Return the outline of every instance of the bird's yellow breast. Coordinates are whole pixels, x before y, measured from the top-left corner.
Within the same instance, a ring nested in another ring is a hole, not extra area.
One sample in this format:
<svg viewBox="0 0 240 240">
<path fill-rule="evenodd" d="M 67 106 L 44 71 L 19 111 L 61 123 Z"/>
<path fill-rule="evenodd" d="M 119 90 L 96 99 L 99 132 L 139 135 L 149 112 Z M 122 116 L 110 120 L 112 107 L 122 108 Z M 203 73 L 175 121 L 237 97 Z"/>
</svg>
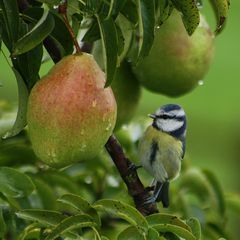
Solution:
<svg viewBox="0 0 240 240">
<path fill-rule="evenodd" d="M 139 144 L 139 157 L 141 161 L 144 168 L 158 180 L 163 182 L 165 180 L 170 180 L 174 178 L 179 174 L 181 166 L 182 154 L 182 142 L 179 140 L 168 134 L 163 132 L 156 129 L 151 126 L 149 126 L 143 136 Z M 153 160 L 153 144 L 154 144 L 158 147 Z"/>
</svg>

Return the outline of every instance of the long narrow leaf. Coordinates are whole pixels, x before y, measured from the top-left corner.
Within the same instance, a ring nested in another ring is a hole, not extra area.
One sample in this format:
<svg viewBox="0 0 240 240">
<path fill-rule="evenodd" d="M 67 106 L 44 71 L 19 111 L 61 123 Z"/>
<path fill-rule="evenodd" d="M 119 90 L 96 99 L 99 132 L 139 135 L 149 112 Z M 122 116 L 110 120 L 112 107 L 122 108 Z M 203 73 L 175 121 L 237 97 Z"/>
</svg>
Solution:
<svg viewBox="0 0 240 240">
<path fill-rule="evenodd" d="M 12 46 L 13 48 L 15 42 L 17 41 L 19 32 L 19 14 L 17 5 L 17 1 L 9 0 L 0 0 L 0 8 L 2 9 L 3 19 L 4 23 L 6 27 L 6 31 L 8 36 L 8 40 L 6 44 L 6 45 L 12 49 Z"/>
<path fill-rule="evenodd" d="M 11 137 L 16 135 L 26 126 L 27 122 L 26 117 L 27 107 L 28 97 L 29 93 L 24 81 L 22 77 L 18 71 L 14 68 L 12 68 L 13 71 L 15 75 L 17 81 L 18 87 L 19 100 L 18 105 L 18 111 L 16 119 L 14 124 L 11 130 L 6 133 L 3 137 L 4 138 L 6 138 Z"/>
<path fill-rule="evenodd" d="M 26 34 L 21 38 L 18 40 L 12 54 L 13 56 L 25 53 L 34 48 L 38 45 L 50 34 L 54 27 L 54 19 L 52 15 L 50 14 L 48 10 L 45 10 L 42 17 L 41 18 L 33 28 L 33 29 Z"/>
<path fill-rule="evenodd" d="M 65 219 L 56 226 L 52 231 L 45 239 L 46 240 L 53 240 L 57 238 L 59 236 L 64 233 L 72 230 L 81 228 L 86 227 L 95 227 L 96 225 L 96 224 L 89 215 L 81 214 L 73 216 L 72 216 Z"/>
<path fill-rule="evenodd" d="M 98 15 L 97 18 L 100 30 L 102 42 L 103 50 L 104 62 L 107 81 L 106 82 L 105 87 L 108 87 L 111 83 L 115 76 L 116 69 L 117 65 L 118 47 L 118 40 L 116 27 L 113 19 L 111 18 L 104 20 L 101 19 Z"/>
<path fill-rule="evenodd" d="M 138 11 L 139 31 L 139 43 L 138 58 L 140 59 L 148 55 L 149 52 L 152 46 L 154 38 L 155 17 L 154 1 L 144 0 L 139 0 L 137 1 L 138 5 Z"/>
</svg>

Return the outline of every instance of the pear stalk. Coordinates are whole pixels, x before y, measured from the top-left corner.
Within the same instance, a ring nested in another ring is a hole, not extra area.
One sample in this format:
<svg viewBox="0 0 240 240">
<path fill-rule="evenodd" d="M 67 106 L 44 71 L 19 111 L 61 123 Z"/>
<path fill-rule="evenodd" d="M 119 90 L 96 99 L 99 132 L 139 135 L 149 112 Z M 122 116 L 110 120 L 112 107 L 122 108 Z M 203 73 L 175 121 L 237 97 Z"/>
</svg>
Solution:
<svg viewBox="0 0 240 240">
<path fill-rule="evenodd" d="M 73 30 L 71 26 L 67 17 L 67 4 L 68 4 L 67 0 L 63 0 L 61 4 L 59 5 L 58 10 L 59 14 L 63 16 L 62 17 L 67 28 L 72 38 L 73 42 L 74 45 L 76 49 L 76 53 L 81 54 L 82 54 L 82 52 L 79 44 L 77 40 Z"/>
</svg>

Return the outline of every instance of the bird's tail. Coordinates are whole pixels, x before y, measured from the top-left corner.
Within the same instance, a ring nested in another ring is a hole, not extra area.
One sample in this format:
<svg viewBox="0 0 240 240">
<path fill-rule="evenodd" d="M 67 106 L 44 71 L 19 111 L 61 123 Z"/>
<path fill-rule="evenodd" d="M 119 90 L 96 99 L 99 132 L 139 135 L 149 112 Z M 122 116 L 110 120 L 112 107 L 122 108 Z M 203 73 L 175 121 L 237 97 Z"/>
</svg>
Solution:
<svg viewBox="0 0 240 240">
<path fill-rule="evenodd" d="M 159 202 L 161 201 L 163 205 L 164 209 L 165 208 L 169 207 L 169 181 L 162 183 L 161 182 L 157 182 L 155 187 L 153 195 L 157 194 L 156 201 Z M 161 189 L 160 191 L 158 190 Z"/>
</svg>

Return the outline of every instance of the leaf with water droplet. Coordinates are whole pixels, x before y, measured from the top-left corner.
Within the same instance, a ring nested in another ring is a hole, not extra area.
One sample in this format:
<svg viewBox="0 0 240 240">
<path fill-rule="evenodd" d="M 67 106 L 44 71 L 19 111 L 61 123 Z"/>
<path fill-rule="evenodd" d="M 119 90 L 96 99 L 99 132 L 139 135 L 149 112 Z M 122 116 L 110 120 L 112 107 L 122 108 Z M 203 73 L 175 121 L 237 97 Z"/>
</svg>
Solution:
<svg viewBox="0 0 240 240">
<path fill-rule="evenodd" d="M 204 85 L 204 81 L 203 80 L 199 80 L 198 83 L 199 87 L 200 86 Z"/>
</svg>

